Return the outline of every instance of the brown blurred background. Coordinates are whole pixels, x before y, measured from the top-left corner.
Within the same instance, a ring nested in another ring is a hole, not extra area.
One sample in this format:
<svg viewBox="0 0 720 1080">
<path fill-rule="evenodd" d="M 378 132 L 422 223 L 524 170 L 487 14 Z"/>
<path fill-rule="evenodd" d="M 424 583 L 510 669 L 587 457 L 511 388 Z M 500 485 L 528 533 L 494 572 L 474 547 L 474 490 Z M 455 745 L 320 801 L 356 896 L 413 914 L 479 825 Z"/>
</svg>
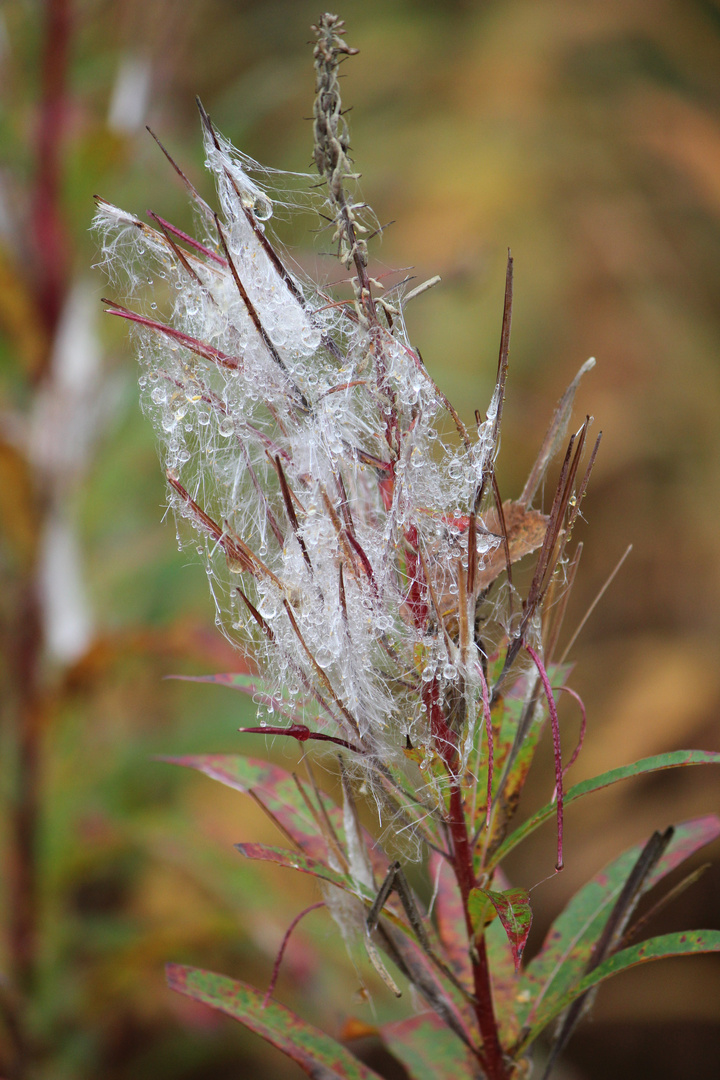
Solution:
<svg viewBox="0 0 720 1080">
<path fill-rule="evenodd" d="M 191 227 L 184 195 L 143 126 L 148 122 L 208 196 L 194 98 L 198 93 L 220 129 L 244 151 L 272 167 L 309 168 L 313 82 L 308 29 L 320 10 L 305 0 L 44 0 L 17 0 L 0 8 L 0 604 L 2 667 L 3 924 L 0 971 L 16 973 L 29 1010 L 1 983 L 0 1072 L 32 1042 L 35 1077 L 50 1080 L 193 1080 L 300 1075 L 254 1036 L 165 990 L 161 964 L 168 958 L 210 967 L 265 985 L 283 929 L 301 904 L 285 878 L 233 858 L 233 841 L 276 838 L 243 798 L 151 759 L 154 753 L 264 750 L 235 734 L 248 712 L 228 690 L 161 681 L 166 673 L 229 670 L 239 662 L 214 629 L 203 569 L 177 552 L 150 430 L 138 411 L 134 363 L 123 328 L 101 321 L 99 297 L 108 291 L 89 230 L 93 192 L 140 214 L 150 207 L 182 227 Z M 444 283 L 408 309 L 409 332 L 440 384 L 468 420 L 488 402 L 496 362 L 506 249 L 516 257 L 516 305 L 500 481 L 505 498 L 518 494 L 557 397 L 589 354 L 599 360 L 578 394 L 577 417 L 591 411 L 605 436 L 585 512 L 585 552 L 567 626 L 575 625 L 629 543 L 634 550 L 576 644 L 573 683 L 588 704 L 589 732 L 573 781 L 642 756 L 685 747 L 720 749 L 720 668 L 718 654 L 720 455 L 720 5 L 714 0 L 362 0 L 345 0 L 348 40 L 362 52 L 347 65 L 344 92 L 364 194 L 382 222 L 397 219 L 373 254 L 375 272 L 413 264 L 419 281 L 440 272 Z M 634 971 L 601 990 L 592 1018 L 570 1044 L 564 1076 L 577 1079 L 715 1077 L 720 1059 L 720 963 L 700 957 Z M 576 888 L 619 851 L 668 823 L 720 808 L 718 774 L 705 769 L 673 772 L 594 796 L 568 814 L 566 871 L 534 891 L 536 948 L 549 921 Z M 328 919 L 313 914 L 288 955 L 281 997 L 336 1035 L 349 1014 L 373 1019 L 353 997 L 355 982 Z M 720 925 L 720 849 L 711 870 L 651 927 L 653 931 Z M 535 885 L 553 868 L 552 831 L 543 846 L 522 849 L 510 869 L 519 885 Z M 310 264 L 324 245 L 304 223 L 283 233 Z M 526 807 L 548 799 L 550 752 L 535 771 Z M 564 716 L 570 742 L 578 720 L 569 706 Z M 29 1031 L 12 1033 L 17 1015 L 29 1016 Z"/>
</svg>

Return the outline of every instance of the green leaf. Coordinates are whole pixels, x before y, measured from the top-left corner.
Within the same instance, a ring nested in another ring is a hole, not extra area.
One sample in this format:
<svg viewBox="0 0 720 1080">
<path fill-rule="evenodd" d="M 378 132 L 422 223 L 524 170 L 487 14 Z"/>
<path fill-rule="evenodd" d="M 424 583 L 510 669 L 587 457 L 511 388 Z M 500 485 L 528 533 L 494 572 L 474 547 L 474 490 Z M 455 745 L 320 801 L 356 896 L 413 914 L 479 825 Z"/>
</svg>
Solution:
<svg viewBox="0 0 720 1080">
<path fill-rule="evenodd" d="M 530 931 L 532 920 L 532 913 L 529 900 L 529 895 L 526 890 L 519 888 L 508 889 L 500 892 L 487 889 L 477 888 L 471 890 L 468 901 L 468 910 L 475 929 L 481 933 L 487 921 L 488 906 L 492 907 L 497 914 L 507 935 L 512 951 L 516 971 L 519 970 L 522 954 Z"/>
<path fill-rule="evenodd" d="M 291 1058 L 314 1080 L 380 1080 L 377 1073 L 363 1065 L 347 1049 L 323 1032 L 304 1021 L 288 1008 L 272 1000 L 263 1008 L 263 994 L 244 983 L 210 972 L 170 963 L 166 969 L 168 985 L 173 989 L 223 1012 L 239 1021 Z"/>
<path fill-rule="evenodd" d="M 642 759 L 629 765 L 617 768 L 577 784 L 565 792 L 564 799 L 565 809 L 571 803 L 583 796 L 631 777 L 672 768 L 703 764 L 720 764 L 720 752 L 683 750 Z M 492 865 L 496 865 L 523 840 L 548 819 L 556 816 L 556 803 L 549 803 L 534 814 L 508 837 L 499 847 L 493 856 Z"/>
<path fill-rule="evenodd" d="M 572 989 L 546 1005 L 540 1012 L 518 1048 L 518 1052 L 522 1052 L 534 1041 L 547 1025 L 576 999 L 606 979 L 620 972 L 649 961 L 679 956 L 716 952 L 720 952 L 720 930 L 695 930 L 664 935 L 627 948 L 611 956 L 575 985 Z"/>
<path fill-rule="evenodd" d="M 198 770 L 209 777 L 241 792 L 255 796 L 277 822 L 282 832 L 296 843 L 306 855 L 316 859 L 328 859 L 328 846 L 323 833 L 291 775 L 281 768 L 261 760 L 238 755 L 198 755 L 179 757 L 165 757 L 160 760 Z M 342 814 L 329 797 L 321 793 L 322 804 L 338 835 L 342 837 Z"/>
<path fill-rule="evenodd" d="M 387 1049 L 402 1063 L 412 1080 L 456 1080 L 460 1077 L 478 1076 L 478 1063 L 470 1051 L 434 1013 L 424 1013 L 399 1022 L 385 1024 L 378 1030 Z"/>
<path fill-rule="evenodd" d="M 581 978 L 614 905 L 644 846 L 638 843 L 605 867 L 573 897 L 551 927 L 540 951 L 530 963 L 519 984 L 518 1012 L 521 1023 L 533 1023 L 535 1014 L 571 989 L 574 982 Z M 720 835 L 720 820 L 712 814 L 677 826 L 666 851 L 649 877 L 642 891 L 647 891 L 697 850 Z"/>
</svg>

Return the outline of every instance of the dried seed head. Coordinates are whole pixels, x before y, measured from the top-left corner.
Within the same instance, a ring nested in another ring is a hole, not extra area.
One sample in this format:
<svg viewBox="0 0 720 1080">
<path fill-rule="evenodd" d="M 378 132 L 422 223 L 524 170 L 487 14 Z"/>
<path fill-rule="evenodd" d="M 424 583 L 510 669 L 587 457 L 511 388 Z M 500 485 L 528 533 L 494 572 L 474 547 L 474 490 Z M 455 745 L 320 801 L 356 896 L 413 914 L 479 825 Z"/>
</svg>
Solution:
<svg viewBox="0 0 720 1080">
<path fill-rule="evenodd" d="M 316 30 L 315 162 L 326 183 L 342 260 L 355 268 L 356 306 L 340 303 L 280 256 L 268 234 L 273 212 L 312 202 L 312 177 L 272 173 L 238 152 L 220 136 L 201 107 L 207 166 L 215 180 L 221 213 L 215 214 L 176 165 L 197 209 L 199 234 L 193 238 L 153 214 L 154 227 L 100 200 L 96 218 L 108 270 L 145 309 L 138 311 L 113 303 L 109 313 L 131 320 L 137 332 L 144 405 L 158 431 L 170 486 L 170 504 L 206 565 L 219 623 L 231 639 L 252 650 L 266 677 L 259 714 L 330 733 L 373 770 L 406 763 L 406 752 L 434 754 L 438 740 L 450 739 L 463 761 L 483 720 L 485 646 L 477 631 L 479 604 L 484 604 L 483 638 L 492 617 L 509 622 L 489 605 L 486 593 L 505 565 L 543 543 L 543 519 L 525 504 L 491 512 L 509 329 L 509 301 L 496 391 L 472 438 L 436 386 L 407 338 L 400 302 L 383 322 L 375 308 L 355 207 L 346 195 L 348 137 L 337 88 L 337 63 L 353 51 L 342 40 L 342 21 L 324 14 Z"/>
</svg>

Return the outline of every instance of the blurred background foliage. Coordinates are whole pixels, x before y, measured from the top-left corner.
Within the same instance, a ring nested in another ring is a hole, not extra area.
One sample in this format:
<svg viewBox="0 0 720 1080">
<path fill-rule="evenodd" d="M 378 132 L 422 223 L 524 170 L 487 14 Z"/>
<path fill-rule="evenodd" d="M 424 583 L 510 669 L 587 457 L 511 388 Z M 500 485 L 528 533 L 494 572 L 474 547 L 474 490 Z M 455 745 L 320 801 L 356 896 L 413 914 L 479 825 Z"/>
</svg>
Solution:
<svg viewBox="0 0 720 1080">
<path fill-rule="evenodd" d="M 11 1075 L 31 1049 L 33 1078 L 220 1080 L 226 1076 L 297 1076 L 297 1070 L 240 1029 L 164 989 L 163 961 L 192 962 L 265 984 L 286 923 L 312 896 L 289 895 L 283 873 L 233 858 L 233 841 L 278 838 L 249 801 L 153 759 L 153 755 L 205 751 L 265 753 L 262 740 L 235 734 L 248 717 L 243 700 L 220 688 L 163 681 L 163 675 L 237 669 L 241 661 L 214 630 L 204 573 L 177 553 L 150 429 L 137 408 L 134 363 L 124 328 L 101 321 L 99 298 L 106 291 L 89 228 L 94 192 L 138 214 L 150 207 L 183 228 L 192 225 L 182 190 L 143 125 L 148 122 L 208 197 L 194 97 L 198 93 L 221 131 L 245 152 L 273 167 L 306 170 L 310 163 L 313 80 L 307 28 L 320 12 L 305 0 L 16 0 L 0 7 L 0 612 L 2 643 L 2 901 L 0 1075 Z M 605 434 L 585 512 L 590 527 L 568 625 L 576 624 L 629 542 L 634 550 L 578 641 L 573 685 L 585 696 L 591 726 L 573 781 L 637 757 L 682 747 L 719 748 L 720 365 L 720 4 L 712 0 L 345 0 L 349 42 L 362 51 L 346 68 L 354 150 L 365 194 L 381 222 L 398 219 L 372 251 L 375 273 L 413 264 L 419 281 L 440 272 L 444 283 L 408 309 L 409 332 L 440 384 L 468 420 L 487 403 L 496 364 L 506 248 L 516 257 L 516 304 L 500 482 L 505 498 L 518 494 L 557 397 L 588 354 L 599 362 L 580 390 L 577 415 L 592 411 Z M 720 1052 L 720 968 L 715 958 L 699 958 L 634 972 L 604 989 L 564 1068 L 567 1078 L 712 1076 Z M 597 797 L 569 814 L 565 872 L 534 890 L 536 948 L 557 907 L 614 853 L 670 822 L 720 808 L 715 774 L 680 770 Z M 336 1035 L 351 1015 L 373 1022 L 328 918 L 312 914 L 288 953 L 280 996 Z M 713 866 L 651 929 L 720 925 L 720 851 Z M 306 220 L 279 228 L 303 264 L 333 281 L 340 269 L 321 254 L 328 239 Z M 536 885 L 553 867 L 551 830 L 545 846 L 521 850 L 510 868 L 519 886 Z M 545 801 L 552 786 L 549 749 L 527 800 Z M 568 745 L 578 721 L 564 702 Z"/>
</svg>

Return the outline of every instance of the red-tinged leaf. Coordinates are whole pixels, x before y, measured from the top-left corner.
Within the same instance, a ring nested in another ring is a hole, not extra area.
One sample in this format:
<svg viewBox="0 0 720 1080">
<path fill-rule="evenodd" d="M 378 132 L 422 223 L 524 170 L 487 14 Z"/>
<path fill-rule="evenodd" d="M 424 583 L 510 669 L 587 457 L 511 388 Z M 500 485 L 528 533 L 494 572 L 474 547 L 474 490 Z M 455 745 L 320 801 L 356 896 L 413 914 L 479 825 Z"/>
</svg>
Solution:
<svg viewBox="0 0 720 1080">
<path fill-rule="evenodd" d="M 720 930 L 693 930 L 660 936 L 622 950 L 607 959 L 569 990 L 551 1002 L 546 1002 L 535 1018 L 518 1049 L 525 1050 L 553 1020 L 576 999 L 595 987 L 606 979 L 620 972 L 649 961 L 679 956 L 720 952 Z"/>
<path fill-rule="evenodd" d="M 585 795 L 609 786 L 625 779 L 666 769 L 703 764 L 720 764 L 720 753 L 711 751 L 684 750 L 657 755 L 637 761 L 629 765 L 617 768 L 577 784 L 565 792 L 564 801 L 565 807 Z M 523 840 L 547 820 L 556 815 L 556 805 L 550 802 L 534 814 L 507 838 L 498 848 L 493 857 L 493 865 L 497 864 Z"/>
<path fill-rule="evenodd" d="M 540 952 L 530 963 L 520 983 L 518 1011 L 521 1022 L 532 1024 L 535 1014 L 539 1014 L 552 1001 L 568 992 L 574 983 L 582 977 L 593 951 L 616 901 L 644 846 L 639 843 L 609 864 L 576 894 L 550 928 Z M 677 826 L 671 841 L 640 891 L 646 892 L 686 859 L 720 835 L 720 818 L 710 815 Z"/>
<path fill-rule="evenodd" d="M 511 947 L 516 970 L 519 970 L 522 954 L 525 947 L 532 923 L 532 912 L 527 891 L 519 888 L 508 889 L 502 892 L 479 888 L 475 888 L 469 893 L 468 908 L 475 929 L 481 933 L 487 920 L 486 915 L 489 905 L 494 909 L 506 933 Z"/>
<path fill-rule="evenodd" d="M 238 755 L 197 755 L 180 757 L 163 757 L 159 759 L 195 769 L 216 780 L 239 791 L 254 796 L 266 809 L 286 836 L 311 858 L 325 861 L 329 858 L 328 846 L 332 847 L 334 854 L 342 859 L 346 846 L 343 812 L 327 794 L 318 789 L 317 793 L 305 785 L 307 797 L 312 806 L 321 806 L 323 811 L 314 816 L 293 777 L 281 768 L 261 760 Z M 388 858 L 364 828 L 362 834 L 374 872 L 380 881 L 385 877 L 388 867 Z"/>
<path fill-rule="evenodd" d="M 451 1080 L 479 1078 L 483 1075 L 473 1054 L 455 1034 L 433 1013 L 424 1013 L 403 1021 L 383 1025 L 379 1032 L 386 1047 L 404 1066 L 411 1080 Z"/>
<path fill-rule="evenodd" d="M 435 899 L 434 908 L 438 935 L 449 965 L 468 988 L 472 988 L 472 970 L 470 962 L 469 947 L 461 898 L 456 878 L 448 861 L 433 851 L 429 861 L 429 873 L 434 887 Z"/>
<path fill-rule="evenodd" d="M 258 798 L 276 820 L 287 835 L 294 840 L 305 854 L 315 859 L 326 859 L 328 854 L 327 843 L 292 776 L 279 767 L 260 760 L 237 755 L 200 755 L 180 757 L 166 757 L 161 760 L 198 770 L 209 777 L 246 794 L 251 794 Z M 329 797 L 321 793 L 324 807 L 338 835 L 342 837 L 342 813 Z"/>
<path fill-rule="evenodd" d="M 240 854 L 249 859 L 272 862 L 324 880 L 356 895 L 362 893 L 370 902 L 374 899 L 370 891 L 357 884 L 349 877 L 333 870 L 323 862 L 290 850 L 272 847 L 257 843 L 239 843 L 234 845 Z"/>
<path fill-rule="evenodd" d="M 285 1006 L 273 1001 L 263 1008 L 263 994 L 248 985 L 218 974 L 170 963 L 166 970 L 168 983 L 171 988 L 232 1017 L 263 1038 L 296 1062 L 305 1073 L 316 1080 L 381 1080 L 377 1073 L 362 1064 L 344 1047 L 322 1031 L 307 1023 Z"/>
</svg>

